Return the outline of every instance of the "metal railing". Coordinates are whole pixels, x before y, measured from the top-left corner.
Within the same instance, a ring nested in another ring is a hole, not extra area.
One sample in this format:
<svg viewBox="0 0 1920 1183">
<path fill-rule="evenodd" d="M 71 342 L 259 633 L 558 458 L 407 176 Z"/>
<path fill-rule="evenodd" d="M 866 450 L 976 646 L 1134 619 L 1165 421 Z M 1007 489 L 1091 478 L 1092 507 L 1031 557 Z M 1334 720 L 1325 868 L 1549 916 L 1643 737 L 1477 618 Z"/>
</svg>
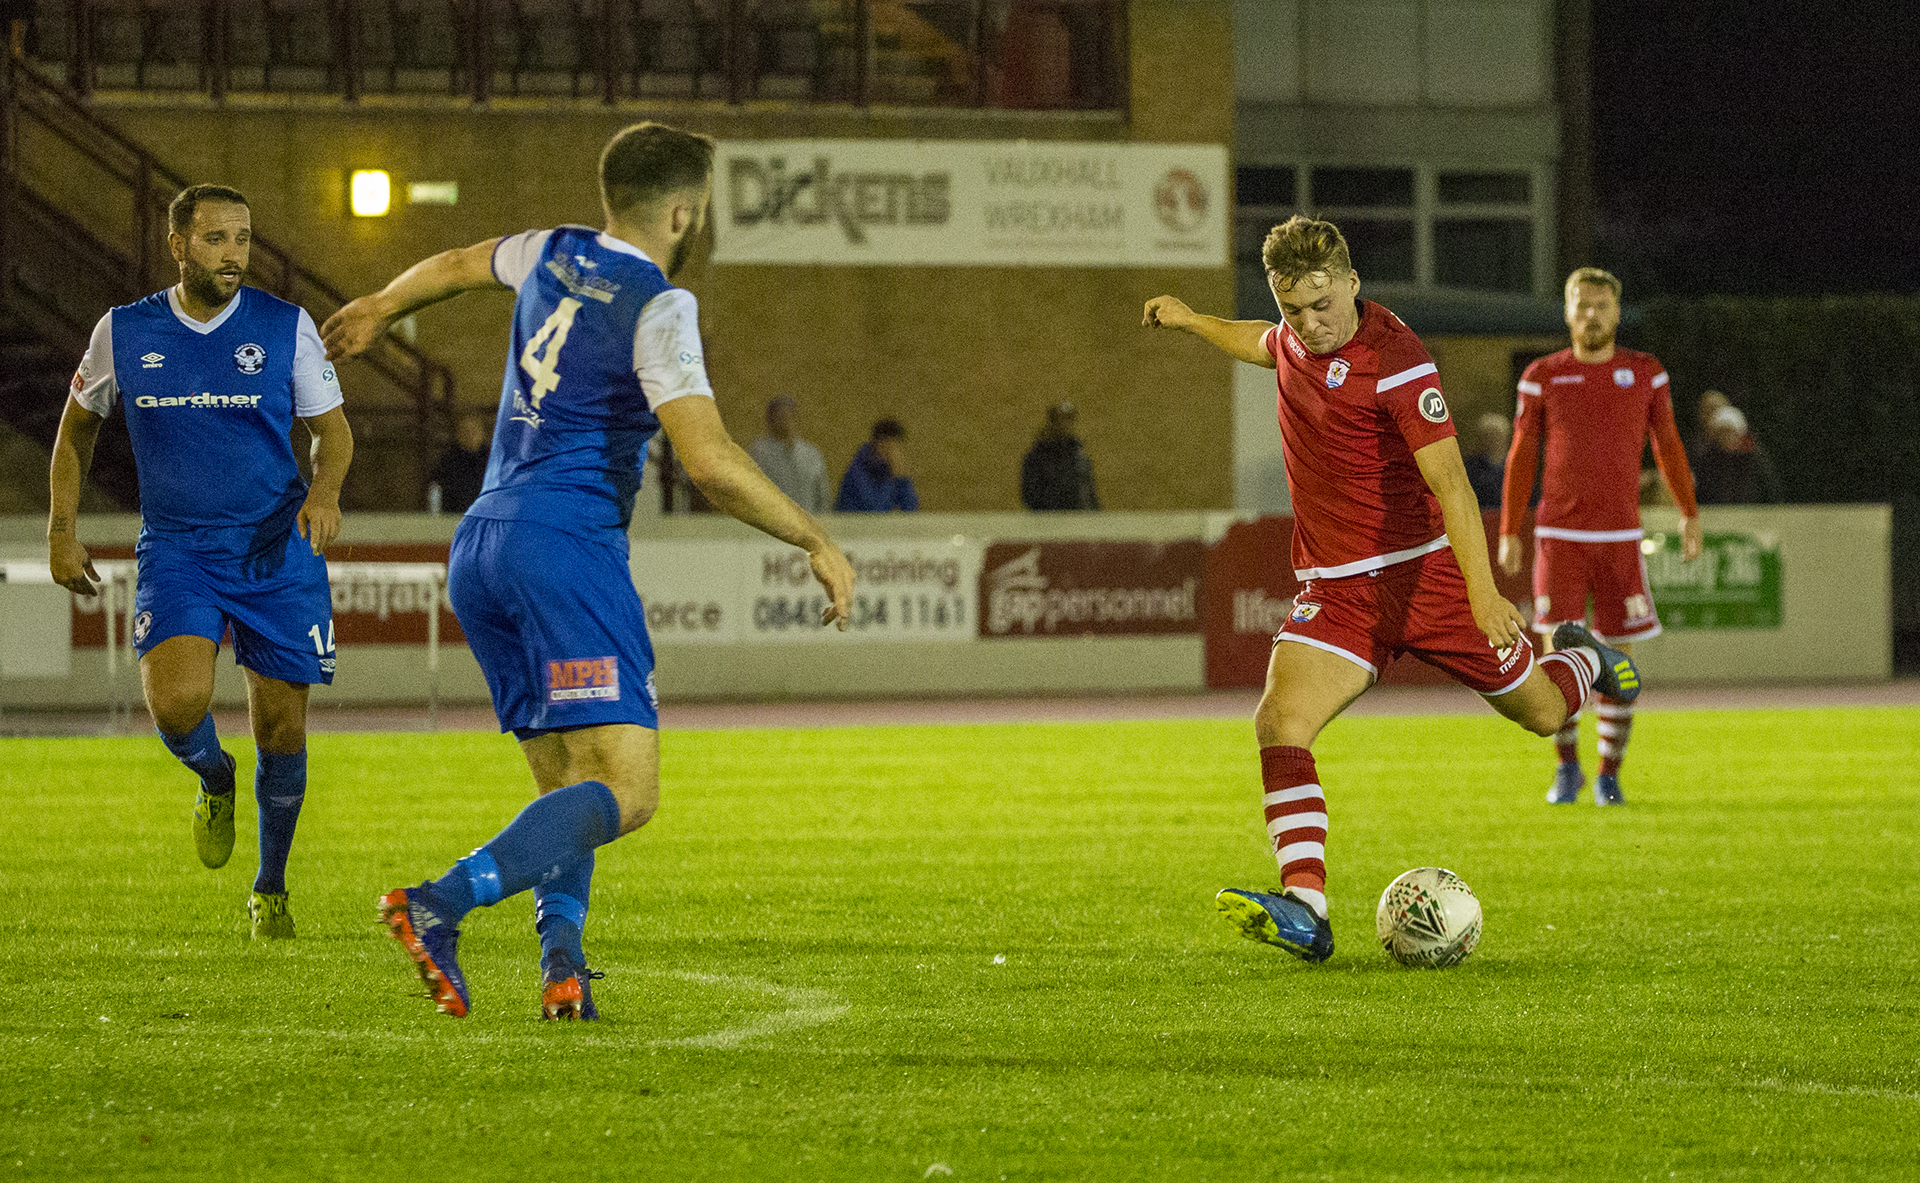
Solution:
<svg viewBox="0 0 1920 1183">
<path fill-rule="evenodd" d="M 373 94 L 439 94 L 483 103 L 498 97 L 554 97 L 605 103 L 658 98 L 1022 109 L 1125 109 L 1125 0 L 204 0 L 192 5 L 166 0 L 41 0 L 28 37 L 29 56 L 64 68 L 70 89 L 83 97 L 97 89 L 195 92 L 218 100 L 237 92 L 330 94 L 350 103 Z"/>
<path fill-rule="evenodd" d="M 83 348 L 94 321 L 109 308 L 144 296 L 172 278 L 174 269 L 163 243 L 167 204 L 189 182 L 94 114 L 76 96 L 21 62 L 0 62 L 0 238 L 0 301 L 68 348 Z M 389 334 L 355 363 L 390 387 L 411 410 L 413 428 L 398 438 L 415 454 L 421 490 L 454 395 L 453 371 L 406 341 Z M 300 263 L 294 252 L 274 239 L 255 232 L 247 282 L 306 308 L 319 322 L 346 303 L 349 297 Z M 64 193 L 83 191 L 85 201 L 61 200 L 40 190 L 52 170 L 66 170 Z M 85 181 L 75 184 L 74 173 L 85 168 Z"/>
</svg>

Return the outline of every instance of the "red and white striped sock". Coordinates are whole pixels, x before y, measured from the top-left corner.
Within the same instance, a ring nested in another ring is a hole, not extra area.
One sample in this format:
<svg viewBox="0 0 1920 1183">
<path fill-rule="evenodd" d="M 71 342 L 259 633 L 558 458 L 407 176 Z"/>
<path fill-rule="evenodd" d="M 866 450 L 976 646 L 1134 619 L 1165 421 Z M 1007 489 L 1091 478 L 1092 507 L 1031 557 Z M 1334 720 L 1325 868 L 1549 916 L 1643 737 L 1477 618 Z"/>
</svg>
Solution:
<svg viewBox="0 0 1920 1183">
<path fill-rule="evenodd" d="M 1569 716 L 1554 736 L 1559 761 L 1564 764 L 1579 765 L 1578 741 L 1579 737 L 1579 715 L 1576 713 Z"/>
<path fill-rule="evenodd" d="M 1601 694 L 1596 711 L 1598 718 L 1600 770 L 1601 775 L 1616 775 L 1623 762 L 1632 729 L 1633 705 Z"/>
<path fill-rule="evenodd" d="M 1324 892 L 1326 880 L 1325 847 L 1328 823 L 1324 796 L 1310 750 L 1298 747 L 1276 746 L 1261 748 L 1264 811 L 1271 844 L 1280 868 L 1283 885 L 1324 918 L 1327 906 Z"/>
<path fill-rule="evenodd" d="M 1602 668 L 1598 653 L 1589 647 L 1577 647 L 1554 652 L 1540 659 L 1539 663 L 1542 669 L 1561 691 L 1566 702 L 1569 724 L 1574 720 L 1592 695 L 1592 685 L 1600 675 Z"/>
</svg>

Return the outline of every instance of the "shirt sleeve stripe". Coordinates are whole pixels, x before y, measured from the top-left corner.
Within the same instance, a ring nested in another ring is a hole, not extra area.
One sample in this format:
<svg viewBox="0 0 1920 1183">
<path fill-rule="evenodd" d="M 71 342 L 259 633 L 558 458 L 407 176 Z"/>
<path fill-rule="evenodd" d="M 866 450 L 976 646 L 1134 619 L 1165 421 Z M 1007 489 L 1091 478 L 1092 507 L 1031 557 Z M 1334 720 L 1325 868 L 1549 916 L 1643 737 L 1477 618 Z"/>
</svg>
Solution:
<svg viewBox="0 0 1920 1183">
<path fill-rule="evenodd" d="M 1520 393 L 1526 395 L 1539 395 L 1543 392 L 1540 383 L 1536 382 L 1523 380 L 1517 384 L 1517 388 Z"/>
<path fill-rule="evenodd" d="M 1669 380 L 1669 376 L 1664 370 L 1655 376 L 1651 381 L 1651 386 L 1657 388 L 1668 384 Z"/>
<path fill-rule="evenodd" d="M 1381 379 L 1376 383 L 1376 389 L 1383 392 L 1415 380 L 1423 376 L 1437 373 L 1437 366 L 1431 362 L 1427 362 Z"/>
</svg>

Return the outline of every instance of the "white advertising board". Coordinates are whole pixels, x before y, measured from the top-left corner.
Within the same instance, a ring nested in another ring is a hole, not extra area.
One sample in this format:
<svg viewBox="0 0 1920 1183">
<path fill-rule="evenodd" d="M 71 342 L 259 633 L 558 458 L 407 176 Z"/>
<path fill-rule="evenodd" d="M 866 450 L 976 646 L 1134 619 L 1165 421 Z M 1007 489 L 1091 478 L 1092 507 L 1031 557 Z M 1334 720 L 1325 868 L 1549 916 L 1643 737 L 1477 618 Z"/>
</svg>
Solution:
<svg viewBox="0 0 1920 1183">
<path fill-rule="evenodd" d="M 716 262 L 748 264 L 1227 267 L 1227 159 L 1225 146 L 1025 141 L 773 140 L 720 142 L 716 166 Z"/>
<path fill-rule="evenodd" d="M 631 558 L 632 575 L 645 607 L 649 632 L 655 644 L 871 640 L 971 640 L 977 635 L 978 586 L 984 543 L 957 536 L 948 540 L 854 540 L 844 547 L 856 574 L 856 594 L 847 632 L 822 628 L 820 621 L 826 602 L 803 551 L 771 540 L 765 543 L 707 541 L 635 542 Z"/>
</svg>

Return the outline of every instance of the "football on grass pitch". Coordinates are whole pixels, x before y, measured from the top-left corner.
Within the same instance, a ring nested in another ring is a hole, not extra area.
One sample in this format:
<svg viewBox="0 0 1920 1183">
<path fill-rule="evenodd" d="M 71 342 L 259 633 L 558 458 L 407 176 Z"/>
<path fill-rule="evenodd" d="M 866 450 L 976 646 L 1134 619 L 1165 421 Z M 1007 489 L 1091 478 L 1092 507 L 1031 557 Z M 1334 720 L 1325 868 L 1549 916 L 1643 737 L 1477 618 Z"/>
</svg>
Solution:
<svg viewBox="0 0 1920 1183">
<path fill-rule="evenodd" d="M 1450 870 L 1432 867 L 1410 869 L 1393 880 L 1381 894 L 1377 912 L 1377 933 L 1387 954 L 1402 965 L 1418 968 L 1444 968 L 1459 964 L 1475 949 L 1482 930 L 1482 912 L 1479 902 L 1468 885 Z"/>
</svg>

